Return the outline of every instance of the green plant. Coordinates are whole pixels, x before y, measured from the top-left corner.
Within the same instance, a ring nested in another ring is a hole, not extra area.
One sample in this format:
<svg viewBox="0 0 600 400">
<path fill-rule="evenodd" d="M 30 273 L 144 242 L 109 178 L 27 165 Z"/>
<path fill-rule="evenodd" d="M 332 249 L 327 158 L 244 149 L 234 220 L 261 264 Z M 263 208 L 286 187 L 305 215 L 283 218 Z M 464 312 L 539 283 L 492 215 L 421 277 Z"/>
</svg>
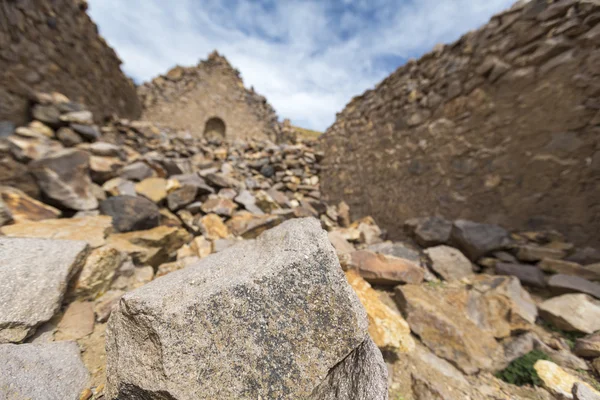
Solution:
<svg viewBox="0 0 600 400">
<path fill-rule="evenodd" d="M 430 281 L 426 282 L 426 285 L 431 288 L 435 288 L 442 287 L 445 285 L 445 282 L 440 280 L 435 280 L 437 281 Z"/>
<path fill-rule="evenodd" d="M 508 383 L 520 386 L 526 385 L 526 384 L 539 386 L 542 382 L 534 368 L 534 364 L 539 360 L 549 360 L 549 357 L 544 353 L 538 350 L 535 350 L 513 361 L 503 370 L 497 373 L 496 377 Z"/>
</svg>

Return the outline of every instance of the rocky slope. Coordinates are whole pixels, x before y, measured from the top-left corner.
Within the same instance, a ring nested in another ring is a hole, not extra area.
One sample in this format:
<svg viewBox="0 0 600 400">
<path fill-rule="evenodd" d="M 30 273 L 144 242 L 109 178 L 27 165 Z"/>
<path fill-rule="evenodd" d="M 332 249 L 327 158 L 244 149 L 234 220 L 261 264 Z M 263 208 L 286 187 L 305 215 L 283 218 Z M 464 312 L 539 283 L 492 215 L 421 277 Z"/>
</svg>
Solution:
<svg viewBox="0 0 600 400">
<path fill-rule="evenodd" d="M 598 181 L 600 169 L 600 111 L 598 78 L 600 74 L 600 4 L 594 0 L 533 0 L 519 3 L 509 10 L 493 17 L 489 23 L 478 30 L 468 33 L 455 43 L 438 47 L 420 59 L 410 61 L 378 85 L 350 102 L 324 136 L 324 147 L 328 149 L 323 165 L 323 194 L 328 201 L 347 201 L 356 217 L 372 215 L 395 237 L 401 237 L 403 221 L 412 217 L 436 214 L 501 224 L 511 229 L 559 229 L 578 243 L 599 245 L 600 211 L 597 200 L 600 196 Z"/>
<path fill-rule="evenodd" d="M 353 221 L 347 204 L 327 204 L 321 200 L 319 171 L 324 154 L 313 141 L 276 145 L 267 141 L 208 141 L 142 121 L 117 120 L 106 126 L 95 127 L 93 115 L 83 106 L 56 94 L 38 94 L 32 111 L 36 119 L 2 140 L 3 184 L 0 189 L 0 312 L 0 394 L 6 398 L 115 399 L 260 398 L 363 399 L 545 399 L 558 398 L 585 399 L 598 397 L 600 301 L 600 251 L 577 247 L 555 230 L 508 232 L 500 226 L 438 217 L 410 219 L 404 224 L 407 240 L 391 242 L 370 216 Z"/>
</svg>

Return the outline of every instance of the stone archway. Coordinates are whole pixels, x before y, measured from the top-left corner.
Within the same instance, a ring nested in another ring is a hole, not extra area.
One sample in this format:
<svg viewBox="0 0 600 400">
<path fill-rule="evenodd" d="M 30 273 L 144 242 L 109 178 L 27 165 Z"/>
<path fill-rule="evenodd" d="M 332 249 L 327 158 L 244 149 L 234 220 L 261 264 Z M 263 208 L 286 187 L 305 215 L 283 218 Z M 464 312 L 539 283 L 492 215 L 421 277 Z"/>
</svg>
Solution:
<svg viewBox="0 0 600 400">
<path fill-rule="evenodd" d="M 204 137 L 209 140 L 220 140 L 225 139 L 226 135 L 226 127 L 225 123 L 221 118 L 217 117 L 213 117 L 208 119 L 205 125 L 204 133 Z"/>
</svg>

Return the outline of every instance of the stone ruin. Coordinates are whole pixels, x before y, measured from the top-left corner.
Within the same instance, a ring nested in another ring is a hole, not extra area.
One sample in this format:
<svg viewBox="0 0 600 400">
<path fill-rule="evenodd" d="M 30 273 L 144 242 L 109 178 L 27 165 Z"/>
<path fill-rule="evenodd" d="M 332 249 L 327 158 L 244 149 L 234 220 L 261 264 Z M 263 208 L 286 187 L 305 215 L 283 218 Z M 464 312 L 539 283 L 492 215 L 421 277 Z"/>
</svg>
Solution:
<svg viewBox="0 0 600 400">
<path fill-rule="evenodd" d="M 49 92 L 59 91 L 75 101 L 86 104 L 96 117 L 98 122 L 114 114 L 129 118 L 139 118 L 141 108 L 133 82 L 124 75 L 120 68 L 121 62 L 115 52 L 98 33 L 97 27 L 87 15 L 87 2 L 83 0 L 7 0 L 0 2 L 0 135 L 9 134 L 14 125 L 22 125 L 30 120 L 29 105 L 32 95 L 39 91 Z"/>
<path fill-rule="evenodd" d="M 215 51 L 207 59 L 192 67 L 177 66 L 166 73 L 140 86 L 138 92 L 144 108 L 143 119 L 187 131 L 195 136 L 216 139 L 269 139 L 273 141 L 279 140 L 281 131 L 275 111 L 263 96 L 257 94 L 254 90 L 245 88 L 239 72 L 231 66 L 227 59 Z"/>
<path fill-rule="evenodd" d="M 512 229 L 538 229 L 554 227 L 580 243 L 600 244 L 600 212 L 600 88 L 600 6 L 596 0 L 572 0 L 558 1 L 534 0 L 518 3 L 507 11 L 494 16 L 488 24 L 449 45 L 439 46 L 419 60 L 411 60 L 371 90 L 351 101 L 324 135 L 324 147 L 328 149 L 323 165 L 323 193 L 328 201 L 346 201 L 357 216 L 371 215 L 396 238 L 401 236 L 404 221 L 415 216 L 438 214 L 453 218 L 464 218 L 501 224 Z"/>
</svg>

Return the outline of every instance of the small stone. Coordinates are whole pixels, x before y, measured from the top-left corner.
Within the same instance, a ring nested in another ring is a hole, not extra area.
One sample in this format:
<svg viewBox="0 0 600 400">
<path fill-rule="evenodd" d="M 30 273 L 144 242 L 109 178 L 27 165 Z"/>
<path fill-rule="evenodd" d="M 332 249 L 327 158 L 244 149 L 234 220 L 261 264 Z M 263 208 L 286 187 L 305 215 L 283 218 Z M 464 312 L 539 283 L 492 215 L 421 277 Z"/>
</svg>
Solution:
<svg viewBox="0 0 600 400">
<path fill-rule="evenodd" d="M 593 389 L 588 385 L 581 382 L 577 382 L 573 385 L 572 392 L 575 400 L 600 400 L 600 393 Z"/>
<path fill-rule="evenodd" d="M 6 186 L 0 186 L 0 199 L 11 216 L 11 220 L 17 223 L 28 221 L 35 221 L 57 218 L 62 214 L 59 210 L 53 207 L 47 205 L 32 198 L 25 193 L 18 189 Z"/>
<path fill-rule="evenodd" d="M 60 116 L 60 121 L 65 122 L 77 124 L 93 124 L 93 115 L 90 111 L 84 110 L 82 111 L 76 111 L 68 112 Z"/>
<path fill-rule="evenodd" d="M 330 241 L 334 247 L 338 256 L 342 254 L 346 254 L 354 252 L 355 250 L 354 246 L 348 242 L 340 232 L 335 230 L 328 233 L 328 237 Z"/>
<path fill-rule="evenodd" d="M 160 203 L 167 198 L 167 180 L 163 178 L 147 178 L 142 181 L 136 185 L 136 193 L 147 198 L 155 203 Z"/>
<path fill-rule="evenodd" d="M 543 288 L 547 286 L 545 274 L 536 266 L 519 264 L 497 263 L 495 266 L 495 273 L 498 275 L 514 276 L 518 278 L 520 282 L 524 285 L 535 287 Z"/>
<path fill-rule="evenodd" d="M 70 149 L 66 149 L 57 152 L 50 156 L 34 161 L 30 164 L 30 168 L 45 195 L 67 208 L 80 211 L 96 209 L 98 206 L 98 202 L 92 190 L 92 183 L 89 176 L 89 167 L 90 161 L 89 154 L 82 151 Z"/>
<path fill-rule="evenodd" d="M 62 146 L 58 141 L 35 138 L 25 138 L 18 136 L 9 136 L 7 140 L 10 150 L 16 160 L 25 163 L 34 160 L 38 160 L 52 155 L 57 152 L 62 150 Z"/>
<path fill-rule="evenodd" d="M 561 296 L 552 298 L 539 305 L 540 316 L 558 328 L 567 331 L 579 331 L 587 334 L 591 334 L 600 329 L 600 302 L 589 296 L 584 294 L 567 294 Z"/>
<path fill-rule="evenodd" d="M 431 259 L 433 271 L 447 281 L 461 280 L 466 277 L 473 275 L 473 268 L 471 262 L 458 250 L 451 247 L 441 245 L 443 246 L 430 247 L 423 252 Z"/>
<path fill-rule="evenodd" d="M 527 262 L 536 262 L 546 258 L 562 259 L 566 256 L 566 252 L 562 250 L 539 246 L 531 245 L 519 246 L 516 255 L 519 260 Z"/>
<path fill-rule="evenodd" d="M 110 290 L 96 300 L 94 308 L 94 312 L 96 316 L 96 321 L 102 323 L 107 321 L 111 313 L 116 307 L 120 299 L 125 292 L 120 290 Z"/>
<path fill-rule="evenodd" d="M 238 206 L 231 200 L 219 197 L 215 197 L 207 200 L 203 203 L 201 207 L 202 211 L 208 214 L 213 213 L 221 216 L 228 217 L 232 216 L 234 211 Z"/>
<path fill-rule="evenodd" d="M 36 327 L 52 318 L 59 309 L 69 283 L 71 279 L 80 269 L 87 255 L 88 248 L 86 243 L 82 241 L 68 241 L 22 238 L 0 238 L 0 305 L 0 343 L 15 342 L 20 342 L 33 333 Z"/>
<path fill-rule="evenodd" d="M 124 261 L 122 254 L 116 249 L 110 246 L 103 246 L 103 247 L 93 250 L 88 257 L 81 271 L 74 289 L 74 295 L 78 298 L 93 299 L 102 294 L 108 289 L 116 272 Z"/>
<path fill-rule="evenodd" d="M 32 110 L 32 114 L 33 118 L 51 126 L 56 126 L 60 125 L 61 121 L 60 116 L 60 111 L 55 106 L 49 105 L 41 105 L 39 104 L 34 106 Z"/>
<path fill-rule="evenodd" d="M 89 142 L 93 142 L 97 140 L 101 137 L 100 131 L 99 131 L 97 126 L 73 123 L 69 126 L 85 140 Z"/>
<path fill-rule="evenodd" d="M 2 388 L 2 398 L 7 400 L 28 399 L 78 399 L 80 394 L 87 386 L 89 374 L 81 360 L 79 346 L 74 342 L 58 342 L 43 344 L 0 345 L 0 388 Z"/>
<path fill-rule="evenodd" d="M 118 177 L 109 180 L 105 182 L 102 186 L 103 190 L 107 192 L 110 196 L 120 196 L 124 195 L 129 196 L 136 196 L 135 183 L 131 181 Z"/>
<path fill-rule="evenodd" d="M 591 282 L 585 279 L 575 276 L 558 274 L 550 277 L 548 281 L 548 285 L 551 291 L 556 294 L 575 293 L 582 293 L 590 295 L 600 300 L 600 284 Z"/>
<path fill-rule="evenodd" d="M 212 194 L 216 191 L 213 188 L 206 184 L 205 180 L 195 173 L 190 173 L 192 174 L 188 174 L 174 175 L 170 178 L 179 181 L 182 186 L 186 186 L 187 185 L 196 187 L 198 195 Z"/>
<path fill-rule="evenodd" d="M 574 351 L 575 354 L 581 357 L 585 357 L 594 358 L 600 357 L 600 332 L 594 334 L 586 336 L 587 337 L 577 339 Z"/>
<path fill-rule="evenodd" d="M 187 185 L 183 185 L 182 187 L 173 191 L 168 194 L 167 199 L 167 205 L 170 210 L 175 212 L 193 202 L 196 198 L 198 190 L 195 186 Z"/>
<path fill-rule="evenodd" d="M 116 196 L 108 199 L 100 203 L 100 211 L 103 215 L 107 215 L 112 217 L 113 226 L 117 232 L 127 232 L 151 229 L 160 225 L 160 211 L 156 204 L 149 200 L 143 197 L 131 196 Z"/>
<path fill-rule="evenodd" d="M 544 360 L 538 360 L 533 367 L 542 381 L 545 388 L 549 390 L 551 394 L 560 398 L 569 399 L 574 399 L 572 392 L 574 385 L 578 382 L 587 386 L 592 393 L 597 393 L 587 385 L 574 376 L 568 373 L 557 365 L 550 361 Z"/>
<path fill-rule="evenodd" d="M 343 201 L 339 203 L 338 208 L 338 222 L 340 226 L 345 228 L 350 226 L 351 222 L 350 213 L 350 209 L 348 205 L 344 202 Z"/>
<path fill-rule="evenodd" d="M 121 168 L 123 164 L 119 158 L 115 157 L 91 156 L 90 159 L 90 174 L 92 181 L 98 184 L 102 184 L 116 176 L 118 172 Z"/>
<path fill-rule="evenodd" d="M 424 271 L 420 266 L 408 260 L 381 254 L 377 254 L 369 251 L 362 250 L 351 253 L 351 266 L 366 280 L 371 283 L 390 285 L 395 285 L 401 283 L 419 284 L 423 282 L 424 276 Z"/>
<path fill-rule="evenodd" d="M 373 244 L 367 247 L 367 250 L 386 255 L 392 256 L 409 260 L 420 265 L 421 261 L 421 253 L 414 249 L 401 242 L 383 242 L 379 243 Z"/>
<path fill-rule="evenodd" d="M 133 275 L 129 276 L 120 276 L 112 282 L 111 289 L 114 290 L 131 291 L 141 287 L 149 283 L 153 280 L 154 276 L 154 268 L 151 266 L 144 267 L 136 267 L 134 270 Z"/>
<path fill-rule="evenodd" d="M 282 220 L 279 216 L 273 215 L 255 215 L 248 213 L 238 213 L 229 220 L 226 224 L 232 234 L 243 237 L 245 239 L 250 239 L 255 238 L 263 232 L 280 224 Z"/>
<path fill-rule="evenodd" d="M 79 302 L 77 301 L 70 304 L 67 308 L 58 325 L 56 334 L 55 335 L 55 340 L 60 341 L 77 340 L 89 335 L 93 332 L 95 317 L 94 319 L 93 303 L 89 302 Z"/>
<path fill-rule="evenodd" d="M 215 240 L 228 237 L 230 233 L 227 226 L 223 222 L 219 216 L 215 214 L 208 214 L 200 219 L 198 223 L 200 231 L 205 238 L 211 240 Z"/>
<path fill-rule="evenodd" d="M 452 223 L 441 217 L 428 217 L 426 218 L 422 218 L 412 219 L 405 222 L 405 230 L 414 237 L 416 242 L 423 247 L 431 247 L 446 244 L 449 242 L 451 230 L 452 230 Z"/>
<path fill-rule="evenodd" d="M 70 128 L 66 127 L 62 127 L 57 131 L 56 136 L 61 143 L 66 147 L 73 147 L 83 142 L 83 139 L 74 131 Z"/>
<path fill-rule="evenodd" d="M 156 175 L 155 171 L 151 168 L 145 163 L 141 161 L 138 161 L 123 168 L 120 174 L 120 177 L 127 180 L 135 181 L 139 182 L 145 179 L 150 178 Z"/>
<path fill-rule="evenodd" d="M 600 281 L 600 272 L 580 265 L 580 264 L 568 261 L 545 258 L 537 265 L 544 271 L 553 274 L 559 274 L 575 276 L 589 280 Z"/>
<path fill-rule="evenodd" d="M 254 214 L 261 215 L 265 213 L 256 205 L 256 198 L 247 190 L 242 190 L 237 197 L 233 198 L 235 202 L 241 205 L 248 211 Z"/>
<path fill-rule="evenodd" d="M 241 186 L 240 182 L 239 182 L 232 178 L 223 174 L 215 173 L 210 173 L 206 176 L 206 180 L 214 186 L 220 188 L 237 188 Z"/>
<path fill-rule="evenodd" d="M 257 206 L 265 213 L 271 213 L 276 210 L 280 208 L 279 204 L 266 192 L 261 190 L 261 191 L 256 192 L 255 197 L 255 201 Z"/>
<path fill-rule="evenodd" d="M 475 261 L 484 255 L 503 248 L 508 244 L 508 232 L 502 228 L 496 225 L 482 224 L 464 220 L 458 220 L 453 223 L 451 234 L 451 242 L 455 244 L 471 261 Z"/>
</svg>

